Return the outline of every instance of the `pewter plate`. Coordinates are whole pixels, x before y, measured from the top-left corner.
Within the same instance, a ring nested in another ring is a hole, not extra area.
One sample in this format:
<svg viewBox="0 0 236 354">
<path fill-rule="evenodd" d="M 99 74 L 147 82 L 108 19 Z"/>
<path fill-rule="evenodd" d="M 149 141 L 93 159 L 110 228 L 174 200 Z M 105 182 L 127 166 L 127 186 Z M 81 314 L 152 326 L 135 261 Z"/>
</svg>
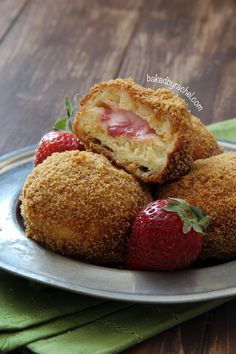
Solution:
<svg viewBox="0 0 236 354">
<path fill-rule="evenodd" d="M 152 272 L 130 271 L 91 265 L 87 264 L 64 257 L 46 250 L 33 241 L 25 237 L 21 218 L 19 212 L 19 202 L 18 198 L 25 180 L 33 166 L 34 147 L 29 147 L 0 157 L 0 268 L 18 275 L 49 285 L 88 295 L 97 296 L 109 299 L 132 301 L 150 303 L 175 303 L 201 301 L 222 297 L 236 295 L 236 261 L 210 267 L 173 272 Z M 236 145 L 224 142 L 219 142 L 226 151 L 236 151 Z"/>
</svg>

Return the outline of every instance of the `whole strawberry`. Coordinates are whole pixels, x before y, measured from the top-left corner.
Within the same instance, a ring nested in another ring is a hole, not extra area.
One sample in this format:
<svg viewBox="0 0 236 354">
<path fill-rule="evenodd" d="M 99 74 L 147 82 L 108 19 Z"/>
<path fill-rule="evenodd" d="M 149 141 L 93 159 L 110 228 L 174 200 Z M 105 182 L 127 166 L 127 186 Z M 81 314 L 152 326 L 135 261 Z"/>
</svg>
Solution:
<svg viewBox="0 0 236 354">
<path fill-rule="evenodd" d="M 139 214 L 133 223 L 131 236 L 129 241 L 128 250 L 125 261 L 126 268 L 138 270 L 174 270 L 186 268 L 195 261 L 201 252 L 204 240 L 204 230 L 208 227 L 209 219 L 200 209 L 190 205 L 185 200 L 177 199 L 163 199 L 155 201 L 147 205 Z"/>
<path fill-rule="evenodd" d="M 67 97 L 66 100 L 67 118 L 66 116 L 59 118 L 53 126 L 54 130 L 44 135 L 40 141 L 37 149 L 34 162 L 36 166 L 44 161 L 47 157 L 51 155 L 55 152 L 61 152 L 69 150 L 84 150 L 84 147 L 81 142 L 79 138 L 75 136 L 73 129 L 73 124 L 74 110 L 70 101 Z"/>
</svg>

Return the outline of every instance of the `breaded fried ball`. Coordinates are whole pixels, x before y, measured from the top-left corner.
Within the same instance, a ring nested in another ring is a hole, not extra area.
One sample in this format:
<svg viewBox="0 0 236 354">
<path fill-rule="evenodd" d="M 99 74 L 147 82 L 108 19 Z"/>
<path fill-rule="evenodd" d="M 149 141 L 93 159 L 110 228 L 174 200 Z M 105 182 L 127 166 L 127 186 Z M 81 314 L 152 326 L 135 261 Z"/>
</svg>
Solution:
<svg viewBox="0 0 236 354">
<path fill-rule="evenodd" d="M 211 258 L 222 259 L 228 259 L 236 256 L 236 153 L 225 153 L 203 160 L 196 161 L 193 168 L 188 175 L 184 176 L 178 181 L 173 183 L 160 186 L 158 192 L 158 198 L 177 197 L 185 199 L 191 204 L 202 209 L 207 214 L 210 216 L 211 221 L 206 233 L 203 250 L 200 257 L 203 259 Z"/>
<path fill-rule="evenodd" d="M 22 204 L 21 209 L 26 227 L 26 235 L 50 250 L 84 261 L 97 264 L 122 261 L 131 224 L 137 214 L 151 199 L 150 193 L 143 189 L 139 182 L 133 177 L 124 171 L 115 167 L 103 156 L 89 152 L 69 151 L 62 153 L 56 153 L 49 157 L 41 164 L 34 168 L 24 185 L 21 197 Z"/>
<path fill-rule="evenodd" d="M 191 115 L 192 127 L 194 136 L 193 153 L 193 159 L 194 161 L 200 159 L 205 159 L 209 157 L 218 155 L 224 152 L 217 142 L 214 136 L 213 135 L 201 121 L 201 120 L 196 117 L 192 116 Z"/>
<path fill-rule="evenodd" d="M 155 91 L 137 85 L 132 78 L 111 80 L 94 85 L 80 103 L 80 110 L 76 115 L 74 123 L 74 129 L 87 148 L 103 154 L 143 182 L 161 183 L 178 178 L 188 172 L 192 165 L 192 133 L 191 116 L 184 100 L 167 89 L 160 89 Z"/>
</svg>

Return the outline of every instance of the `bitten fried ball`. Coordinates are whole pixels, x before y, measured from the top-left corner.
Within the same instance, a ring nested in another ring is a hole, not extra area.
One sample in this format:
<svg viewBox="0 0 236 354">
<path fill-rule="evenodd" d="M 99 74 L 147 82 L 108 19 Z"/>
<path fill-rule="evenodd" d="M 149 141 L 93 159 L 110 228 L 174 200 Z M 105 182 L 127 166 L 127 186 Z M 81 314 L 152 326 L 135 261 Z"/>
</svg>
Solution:
<svg viewBox="0 0 236 354">
<path fill-rule="evenodd" d="M 185 199 L 191 204 L 200 208 L 210 216 L 211 221 L 206 233 L 203 250 L 201 256 L 202 259 L 212 258 L 221 259 L 228 259 L 236 256 L 236 153 L 225 153 L 203 160 L 196 161 L 193 168 L 188 175 L 182 177 L 179 181 L 161 186 L 158 191 L 158 198 L 167 197 L 177 197 Z"/>
<path fill-rule="evenodd" d="M 218 144 L 214 136 L 213 135 L 201 121 L 201 120 L 196 117 L 192 116 L 191 115 L 192 126 L 194 138 L 193 151 L 193 160 L 203 159 L 221 154 L 223 151 L 219 145 Z"/>
<path fill-rule="evenodd" d="M 80 103 L 80 110 L 76 115 L 74 123 L 74 129 L 87 148 L 103 154 L 143 182 L 164 182 L 178 178 L 188 172 L 192 165 L 192 133 L 191 116 L 184 100 L 167 89 L 161 89 L 154 91 L 137 85 L 131 78 L 111 80 L 94 85 Z"/>
<path fill-rule="evenodd" d="M 31 174 L 27 179 L 22 192 L 21 199 L 22 203 L 21 208 L 26 227 L 26 235 L 50 250 L 85 261 L 97 264 L 122 261 L 131 224 L 137 214 L 151 199 L 149 192 L 143 189 L 139 182 L 126 172 L 115 167 L 103 156 L 89 152 L 68 151 L 63 153 L 56 153 L 49 157 L 41 164 L 34 168 Z"/>
</svg>

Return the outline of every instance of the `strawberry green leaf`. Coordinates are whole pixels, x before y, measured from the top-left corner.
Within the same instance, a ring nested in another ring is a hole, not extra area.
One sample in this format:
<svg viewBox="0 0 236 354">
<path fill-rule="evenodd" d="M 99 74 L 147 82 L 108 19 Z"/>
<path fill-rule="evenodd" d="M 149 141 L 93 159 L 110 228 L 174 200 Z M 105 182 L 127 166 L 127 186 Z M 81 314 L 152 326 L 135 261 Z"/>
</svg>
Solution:
<svg viewBox="0 0 236 354">
<path fill-rule="evenodd" d="M 168 208 L 170 205 L 170 207 L 179 205 L 179 203 L 174 202 L 170 201 L 168 204 Z"/>
<path fill-rule="evenodd" d="M 203 230 L 199 224 L 197 223 L 195 223 L 192 225 L 194 230 L 198 233 L 204 234 Z"/>
<path fill-rule="evenodd" d="M 187 219 L 186 218 L 183 224 L 183 233 L 185 234 L 189 233 L 190 229 L 191 231 L 192 226 L 191 222 Z"/>
<path fill-rule="evenodd" d="M 179 206 L 175 205 L 172 206 L 170 205 L 163 207 L 163 210 L 171 212 L 177 212 L 177 214 L 180 210 Z"/>
<path fill-rule="evenodd" d="M 200 218 L 203 218 L 205 215 L 201 209 L 194 206 L 190 205 L 190 207 L 195 214 L 198 214 L 196 215 Z"/>
<path fill-rule="evenodd" d="M 186 219 L 186 216 L 184 212 L 183 211 L 179 211 L 178 214 L 180 218 L 183 222 L 184 223 Z"/>
<path fill-rule="evenodd" d="M 67 121 L 67 117 L 60 117 L 60 119 L 59 117 L 55 123 L 54 122 L 53 129 L 58 130 L 66 130 Z"/>
<path fill-rule="evenodd" d="M 205 216 L 201 219 L 200 218 L 199 224 L 203 229 L 207 229 L 208 225 L 209 227 L 210 220 L 208 216 L 207 215 Z"/>
<path fill-rule="evenodd" d="M 70 118 L 73 114 L 73 107 L 71 102 L 67 96 L 65 100 L 65 101 L 67 113 L 68 118 Z"/>
<path fill-rule="evenodd" d="M 73 116 L 72 116 L 68 118 L 67 121 L 68 129 L 70 132 L 74 132 L 73 127 Z"/>
</svg>

